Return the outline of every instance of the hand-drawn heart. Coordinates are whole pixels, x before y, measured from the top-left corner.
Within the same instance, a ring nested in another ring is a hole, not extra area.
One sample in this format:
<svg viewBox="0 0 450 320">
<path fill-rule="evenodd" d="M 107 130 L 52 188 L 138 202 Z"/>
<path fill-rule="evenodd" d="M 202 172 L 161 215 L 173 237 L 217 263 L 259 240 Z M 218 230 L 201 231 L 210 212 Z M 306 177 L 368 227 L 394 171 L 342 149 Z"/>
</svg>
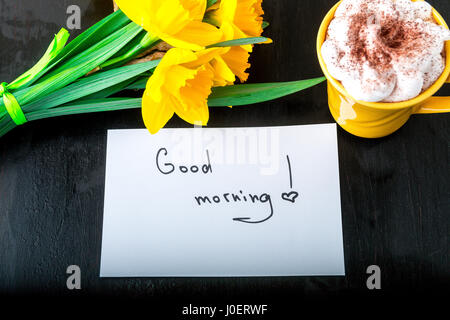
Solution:
<svg viewBox="0 0 450 320">
<path fill-rule="evenodd" d="M 289 193 L 283 193 L 282 195 L 282 199 L 290 202 L 295 203 L 297 198 L 299 197 L 299 193 L 294 191 L 293 191 Z"/>
</svg>

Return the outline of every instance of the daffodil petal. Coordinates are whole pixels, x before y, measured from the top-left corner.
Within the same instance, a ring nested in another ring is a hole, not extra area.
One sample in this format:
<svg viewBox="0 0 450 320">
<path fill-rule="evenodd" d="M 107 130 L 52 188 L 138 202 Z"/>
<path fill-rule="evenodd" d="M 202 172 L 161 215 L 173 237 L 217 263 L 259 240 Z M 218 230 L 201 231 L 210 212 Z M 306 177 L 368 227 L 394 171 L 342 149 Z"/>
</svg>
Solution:
<svg viewBox="0 0 450 320">
<path fill-rule="evenodd" d="M 169 120 L 173 117 L 174 113 L 170 106 L 170 99 L 166 100 L 161 100 L 160 102 L 156 102 L 148 92 L 145 92 L 143 97 L 142 104 L 142 114 L 144 122 L 150 133 L 155 134 L 162 128 L 166 125 Z"/>
<path fill-rule="evenodd" d="M 152 1 L 144 0 L 136 0 L 132 1 L 128 0 L 114 0 L 119 7 L 132 21 L 141 26 L 145 28 L 151 24 L 151 17 L 147 13 L 151 11 L 151 7 Z"/>
<path fill-rule="evenodd" d="M 207 103 L 207 99 L 211 93 L 211 89 L 213 82 L 213 73 L 204 66 L 202 66 L 197 71 L 196 77 L 193 79 L 186 80 L 186 85 L 180 89 L 180 93 L 183 98 L 180 102 L 180 104 L 174 106 L 175 111 L 179 117 L 188 122 L 195 125 L 207 125 L 209 118 L 209 111 Z"/>
<path fill-rule="evenodd" d="M 248 36 L 252 37 L 256 37 L 261 35 L 263 31 L 262 26 L 263 20 L 262 16 L 264 13 L 262 9 L 262 0 L 240 0 L 237 4 L 236 10 L 236 14 L 234 18 L 234 24 L 239 28 Z M 231 0 L 232 1 L 236 0 Z"/>
<path fill-rule="evenodd" d="M 196 57 L 197 57 L 195 61 L 191 61 L 183 64 L 187 67 L 193 68 L 197 68 L 202 65 L 206 64 L 216 57 L 217 57 L 224 54 L 229 51 L 230 47 L 225 47 L 221 48 L 212 48 L 200 51 L 195 53 Z"/>
<path fill-rule="evenodd" d="M 222 56 L 223 61 L 224 61 L 236 76 L 238 76 L 242 83 L 248 80 L 249 74 L 245 72 L 251 66 L 248 62 L 249 56 L 250 56 L 249 52 L 241 47 L 232 47 L 227 53 Z"/>
<path fill-rule="evenodd" d="M 180 1 L 184 8 L 190 12 L 190 14 L 191 18 L 195 20 L 202 21 L 205 14 L 206 9 L 207 1 L 203 0 L 180 0 Z"/>
<path fill-rule="evenodd" d="M 170 50 L 164 57 L 148 82 L 147 87 L 143 100 L 143 113 L 144 121 L 150 132 L 154 133 L 167 123 L 171 116 L 175 113 L 184 120 L 192 124 L 207 125 L 209 118 L 209 111 L 207 103 L 214 81 L 214 72 L 209 62 L 228 50 L 227 48 L 214 48 L 195 53 L 187 49 L 175 48 Z"/>
<path fill-rule="evenodd" d="M 238 4 L 238 0 L 222 0 L 220 4 L 220 14 L 222 21 L 234 21 L 237 9 Z"/>
<path fill-rule="evenodd" d="M 233 39 L 249 37 L 256 37 L 261 36 L 263 30 L 262 26 L 263 22 L 263 16 L 264 12 L 262 8 L 262 0 L 221 0 L 219 8 L 215 10 L 209 11 L 207 15 L 208 19 L 218 26 L 222 27 L 223 24 L 227 22 L 235 26 L 240 32 L 236 33 Z"/>
<path fill-rule="evenodd" d="M 233 24 L 234 35 L 234 39 L 238 39 L 250 37 L 245 33 L 239 28 L 235 25 Z M 244 46 L 240 46 L 248 52 L 252 52 L 253 50 L 253 46 L 251 45 L 242 45 Z"/>
<path fill-rule="evenodd" d="M 217 1 L 217 2 L 208 8 L 207 8 L 206 12 L 214 11 L 215 10 L 219 9 L 220 5 L 220 1 Z"/>
<path fill-rule="evenodd" d="M 176 48 L 172 48 L 167 52 L 149 80 L 146 87 L 148 92 L 153 98 L 155 101 L 159 102 L 163 98 L 161 92 L 161 88 L 164 84 L 168 75 L 170 75 L 169 70 L 171 67 L 197 60 L 197 56 L 191 51 L 186 49 Z"/>
<path fill-rule="evenodd" d="M 217 86 L 224 86 L 233 84 L 236 78 L 235 74 L 233 72 L 227 64 L 221 57 L 218 57 L 211 61 L 211 65 L 213 69 L 214 73 L 214 85 Z"/>
<path fill-rule="evenodd" d="M 171 88 L 179 88 L 171 90 L 171 95 L 180 100 L 183 100 L 183 97 L 181 95 L 181 88 L 185 87 L 188 81 L 196 78 L 197 74 L 197 70 L 193 69 L 190 69 L 180 65 L 176 65 L 171 67 L 170 72 L 168 72 L 165 78 L 164 86 Z M 186 110 L 190 107 L 188 105 L 184 105 L 184 109 Z"/>
<path fill-rule="evenodd" d="M 235 39 L 235 32 L 234 27 L 231 22 L 227 21 L 224 21 L 221 26 L 220 29 L 222 32 L 223 36 L 222 41 L 226 41 Z"/>
<path fill-rule="evenodd" d="M 222 38 L 222 32 L 217 28 L 207 23 L 202 22 L 198 21 L 192 21 L 187 24 L 179 34 L 174 35 L 169 39 L 166 40 L 169 44 L 175 47 L 185 48 L 197 51 L 203 50 L 206 46 L 214 44 L 219 42 Z"/>
<path fill-rule="evenodd" d="M 191 14 L 182 4 L 179 0 L 165 0 L 159 5 L 154 7 L 152 12 L 148 13 L 152 19 L 150 29 L 153 27 L 163 34 L 172 35 L 181 32 L 185 27 L 192 19 Z M 155 0 L 146 0 L 151 3 Z"/>
<path fill-rule="evenodd" d="M 204 49 L 205 46 L 219 42 L 222 33 L 215 27 L 202 21 L 206 10 L 206 0 L 120 0 L 116 2 L 121 10 L 132 20 L 148 31 L 154 36 L 158 37 L 172 46 L 197 51 Z"/>
</svg>

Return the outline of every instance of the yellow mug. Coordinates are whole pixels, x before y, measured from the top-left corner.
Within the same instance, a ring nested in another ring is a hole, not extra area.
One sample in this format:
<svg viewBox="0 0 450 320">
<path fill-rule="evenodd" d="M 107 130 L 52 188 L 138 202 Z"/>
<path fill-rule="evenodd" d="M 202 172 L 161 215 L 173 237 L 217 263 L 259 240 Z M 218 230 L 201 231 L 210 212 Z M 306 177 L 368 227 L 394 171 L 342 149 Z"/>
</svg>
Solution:
<svg viewBox="0 0 450 320">
<path fill-rule="evenodd" d="M 379 138 L 387 136 L 393 133 L 402 127 L 409 119 L 412 114 L 420 114 L 443 113 L 450 112 L 450 97 L 432 97 L 446 82 L 450 84 L 450 40 L 445 43 L 446 59 L 446 66 L 444 72 L 436 82 L 428 89 L 415 98 L 407 101 L 396 103 L 377 103 L 358 101 L 350 96 L 341 83 L 341 82 L 332 77 L 328 71 L 321 53 L 321 48 L 326 38 L 328 27 L 334 17 L 336 9 L 342 1 L 339 1 L 328 13 L 325 17 L 320 27 L 317 39 L 317 53 L 321 67 L 327 79 L 328 85 L 328 102 L 331 113 L 338 124 L 345 130 L 354 135 L 365 138 Z M 446 22 L 438 12 L 433 9 L 433 15 L 436 22 L 448 29 Z"/>
</svg>

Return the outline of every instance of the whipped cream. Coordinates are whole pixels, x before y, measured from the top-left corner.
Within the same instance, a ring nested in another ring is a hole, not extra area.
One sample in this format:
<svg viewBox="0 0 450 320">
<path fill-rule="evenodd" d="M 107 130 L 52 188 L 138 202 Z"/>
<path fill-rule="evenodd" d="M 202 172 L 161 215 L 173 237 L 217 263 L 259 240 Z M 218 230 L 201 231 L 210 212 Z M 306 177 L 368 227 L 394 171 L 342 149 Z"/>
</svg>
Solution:
<svg viewBox="0 0 450 320">
<path fill-rule="evenodd" d="M 370 102 L 397 102 L 409 100 L 416 97 L 431 86 L 441 75 L 445 67 L 445 54 L 444 45 L 445 41 L 450 40 L 450 31 L 439 25 L 434 20 L 432 14 L 432 8 L 428 3 L 423 1 L 413 2 L 409 0 L 343 0 L 329 26 L 326 40 L 321 49 L 323 58 L 331 75 L 342 83 L 346 89 L 355 99 Z"/>
</svg>

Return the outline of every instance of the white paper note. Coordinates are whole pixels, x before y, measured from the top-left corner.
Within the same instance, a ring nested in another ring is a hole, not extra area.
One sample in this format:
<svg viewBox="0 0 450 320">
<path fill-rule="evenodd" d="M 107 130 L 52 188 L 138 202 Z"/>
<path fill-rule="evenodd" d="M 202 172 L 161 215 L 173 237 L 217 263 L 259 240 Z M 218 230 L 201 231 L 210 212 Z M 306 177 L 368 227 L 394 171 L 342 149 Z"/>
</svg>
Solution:
<svg viewBox="0 0 450 320">
<path fill-rule="evenodd" d="M 166 129 L 153 136 L 146 130 L 113 130 L 108 133 L 102 251 L 100 277 L 207 277 L 345 275 L 342 232 L 336 124 L 324 125 L 261 128 L 193 129 Z"/>
</svg>

